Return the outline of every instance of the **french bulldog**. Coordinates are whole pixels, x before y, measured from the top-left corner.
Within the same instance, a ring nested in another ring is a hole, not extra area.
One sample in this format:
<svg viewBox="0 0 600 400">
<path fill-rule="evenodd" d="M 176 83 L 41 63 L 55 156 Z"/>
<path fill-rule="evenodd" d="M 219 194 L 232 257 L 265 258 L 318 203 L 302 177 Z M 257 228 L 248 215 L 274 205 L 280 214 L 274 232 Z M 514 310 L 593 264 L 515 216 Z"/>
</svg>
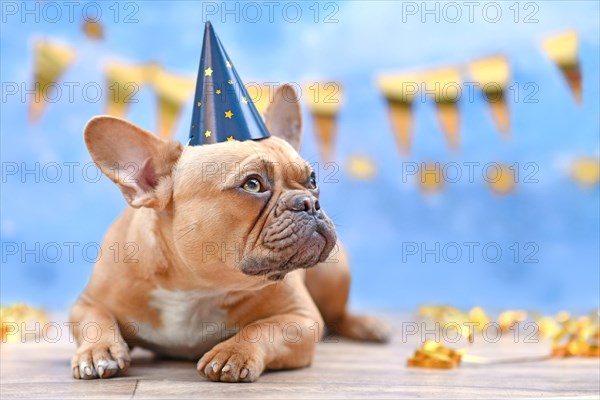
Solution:
<svg viewBox="0 0 600 400">
<path fill-rule="evenodd" d="M 353 315 L 347 309 L 350 281 L 347 256 L 336 236 L 334 225 L 319 203 L 319 190 L 314 172 L 298 153 L 301 139 L 301 114 L 297 95 L 292 86 L 283 85 L 276 92 L 264 116 L 271 137 L 256 141 L 234 141 L 198 146 L 186 146 L 160 138 L 124 120 L 107 116 L 94 117 L 85 128 L 85 143 L 94 162 L 120 189 L 129 206 L 107 231 L 101 248 L 103 256 L 98 259 L 87 287 L 71 309 L 70 321 L 78 349 L 71 363 L 73 377 L 77 379 L 109 378 L 125 371 L 130 364 L 130 347 L 139 346 L 168 357 L 198 359 L 197 368 L 200 375 L 212 381 L 231 382 L 253 382 L 266 370 L 289 369 L 309 366 L 325 327 L 332 333 L 362 341 L 385 342 L 389 334 L 389 327 L 376 317 Z M 113 257 L 115 244 L 122 250 L 120 257 Z"/>
</svg>

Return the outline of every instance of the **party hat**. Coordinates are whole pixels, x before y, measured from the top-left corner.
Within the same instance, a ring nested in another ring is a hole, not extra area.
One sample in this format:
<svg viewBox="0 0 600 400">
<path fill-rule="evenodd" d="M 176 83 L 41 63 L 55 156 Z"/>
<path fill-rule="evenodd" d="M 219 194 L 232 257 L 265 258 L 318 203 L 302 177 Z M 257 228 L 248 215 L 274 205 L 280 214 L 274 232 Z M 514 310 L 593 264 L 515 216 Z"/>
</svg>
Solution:
<svg viewBox="0 0 600 400">
<path fill-rule="evenodd" d="M 259 113 L 253 103 L 242 81 L 238 75 L 230 59 L 214 31 L 210 22 L 206 22 L 203 44 L 196 87 L 193 115 L 188 145 L 199 145 L 230 141 L 257 140 L 271 136 L 270 135 Z"/>
</svg>

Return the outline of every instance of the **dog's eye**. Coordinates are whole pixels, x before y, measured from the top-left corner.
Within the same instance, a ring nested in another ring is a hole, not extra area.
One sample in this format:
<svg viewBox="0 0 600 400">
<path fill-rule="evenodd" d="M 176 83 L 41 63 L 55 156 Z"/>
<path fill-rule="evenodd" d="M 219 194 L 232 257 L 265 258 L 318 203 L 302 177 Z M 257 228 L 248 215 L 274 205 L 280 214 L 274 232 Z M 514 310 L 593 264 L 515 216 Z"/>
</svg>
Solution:
<svg viewBox="0 0 600 400">
<path fill-rule="evenodd" d="M 257 179 L 253 178 L 250 178 L 252 179 L 248 179 L 243 185 L 242 188 L 248 192 L 253 193 L 260 193 L 262 188 L 260 183 Z"/>
<path fill-rule="evenodd" d="M 309 180 L 309 185 L 311 189 L 316 189 L 317 187 L 317 185 L 316 174 L 313 172 L 312 171 Z"/>
</svg>

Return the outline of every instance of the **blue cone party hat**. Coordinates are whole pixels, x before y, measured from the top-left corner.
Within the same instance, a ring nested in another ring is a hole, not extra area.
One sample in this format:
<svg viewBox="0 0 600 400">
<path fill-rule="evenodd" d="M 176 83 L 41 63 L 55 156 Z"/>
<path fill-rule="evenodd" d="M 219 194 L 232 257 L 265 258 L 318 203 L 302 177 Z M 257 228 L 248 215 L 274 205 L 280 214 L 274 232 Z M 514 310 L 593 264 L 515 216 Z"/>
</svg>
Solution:
<svg viewBox="0 0 600 400">
<path fill-rule="evenodd" d="M 210 22 L 206 22 L 202 51 L 197 80 L 191 128 L 188 144 L 192 146 L 237 140 L 238 141 L 263 139 L 270 135 L 260 115 L 247 92 L 230 59 L 214 31 Z"/>
</svg>

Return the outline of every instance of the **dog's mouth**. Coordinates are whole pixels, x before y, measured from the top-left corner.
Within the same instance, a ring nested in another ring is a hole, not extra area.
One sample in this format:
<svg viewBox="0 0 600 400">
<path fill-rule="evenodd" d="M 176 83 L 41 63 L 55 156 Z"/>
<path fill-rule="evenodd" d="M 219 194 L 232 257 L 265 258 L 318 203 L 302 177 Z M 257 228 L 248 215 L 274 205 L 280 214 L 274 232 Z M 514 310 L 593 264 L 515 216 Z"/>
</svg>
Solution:
<svg viewBox="0 0 600 400">
<path fill-rule="evenodd" d="M 316 217 L 308 214 L 291 213 L 281 216 L 273 223 L 265 228 L 262 237 L 261 245 L 256 247 L 249 255 L 245 256 L 241 264 L 241 269 L 244 274 L 255 276 L 263 276 L 272 281 L 282 280 L 288 272 L 302 268 L 309 268 L 321 262 L 325 261 L 333 249 L 337 239 L 333 223 L 322 213 Z"/>
</svg>

